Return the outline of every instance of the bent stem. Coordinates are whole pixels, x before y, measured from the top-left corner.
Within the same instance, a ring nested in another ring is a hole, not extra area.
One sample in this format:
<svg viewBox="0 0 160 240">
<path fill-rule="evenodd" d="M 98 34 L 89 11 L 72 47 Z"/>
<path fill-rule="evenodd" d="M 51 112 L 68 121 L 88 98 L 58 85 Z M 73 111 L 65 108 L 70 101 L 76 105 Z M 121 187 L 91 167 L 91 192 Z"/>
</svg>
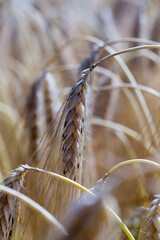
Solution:
<svg viewBox="0 0 160 240">
<path fill-rule="evenodd" d="M 87 70 L 86 75 L 93 71 L 99 64 L 110 58 L 115 57 L 118 61 L 124 71 L 129 79 L 131 83 L 137 84 L 137 83 L 134 77 L 128 68 L 122 60 L 123 59 L 121 59 L 117 56 L 124 53 L 132 52 L 137 50 L 148 49 L 155 49 L 153 48 L 159 49 L 160 47 L 160 45 L 143 45 L 141 46 L 140 46 L 129 48 L 115 52 L 112 48 L 108 47 L 107 46 L 107 51 L 111 52 L 110 53 L 110 54 L 101 59 L 97 62 L 94 64 Z M 151 116 L 150 112 L 143 96 L 140 90 L 135 90 L 140 104 L 141 105 L 147 121 L 151 131 L 153 137 L 157 146 L 159 145 L 159 140 L 154 123 Z M 99 43 L 99 39 L 95 42 L 100 44 L 101 44 L 101 42 Z M 118 57 L 118 60 L 117 58 Z"/>
<path fill-rule="evenodd" d="M 113 215 L 116 219 L 117 221 L 120 225 L 123 230 L 126 234 L 130 240 L 135 240 L 135 239 L 127 227 L 117 214 L 107 205 L 105 203 L 105 207 L 107 211 L 108 209 Z"/>
<path fill-rule="evenodd" d="M 123 132 L 124 133 L 131 137 L 137 141 L 141 141 L 142 139 L 141 135 L 137 132 L 134 130 L 119 123 L 108 120 L 106 120 L 96 117 L 95 117 L 91 119 L 90 122 L 93 125 L 97 125 L 110 128 L 111 129 L 115 131 Z"/>
<path fill-rule="evenodd" d="M 82 36 L 71 39 L 64 43 L 55 53 L 46 63 L 44 67 L 44 69 L 51 64 L 53 64 L 58 58 L 62 52 L 66 48 L 72 44 L 75 43 L 83 41 L 97 41 L 97 38 L 94 37 L 90 35 L 85 35 L 87 36 Z M 159 42 L 154 41 L 146 39 L 140 38 L 129 37 L 127 38 L 121 38 L 116 40 L 104 42 L 99 40 L 99 42 L 101 42 L 100 46 L 99 51 L 103 48 L 108 45 L 112 45 L 122 43 L 133 43 L 150 44 L 159 44 Z"/>
<path fill-rule="evenodd" d="M 27 165 L 23 165 L 24 168 L 26 168 L 26 170 L 31 170 L 36 172 L 40 172 L 48 175 L 59 179 L 71 184 L 74 186 L 94 197 L 96 197 L 96 195 L 91 191 L 80 184 L 68 178 L 52 172 L 37 168 L 31 167 Z M 130 240 L 135 240 L 131 233 L 127 227 L 117 214 L 106 204 L 105 203 L 105 208 L 108 213 L 108 209 L 110 211 L 115 218 L 116 220 L 120 225 L 123 230 Z"/>
<path fill-rule="evenodd" d="M 134 47 L 129 48 L 115 52 L 104 57 L 90 67 L 89 72 L 92 72 L 95 67 L 99 65 L 99 64 L 104 62 L 104 61 L 113 57 L 124 53 L 128 53 L 139 50 L 148 49 L 160 49 L 160 45 L 156 44 L 158 45 L 145 45 Z"/>
<path fill-rule="evenodd" d="M 101 180 L 104 181 L 105 181 L 106 178 L 110 176 L 108 175 L 110 175 L 116 170 L 120 167 L 123 166 L 130 164 L 137 163 L 144 163 L 149 164 L 151 165 L 159 168 L 160 166 L 160 164 L 157 163 L 153 161 L 145 159 L 134 159 L 130 160 L 127 160 L 120 163 L 116 165 L 107 172 Z"/>
<path fill-rule="evenodd" d="M 151 94 L 156 97 L 159 98 L 160 98 L 160 92 L 152 88 L 142 85 L 138 84 L 136 85 L 129 83 L 120 83 L 118 84 L 111 85 L 100 87 L 95 87 L 94 90 L 96 91 L 100 91 L 113 90 L 117 88 L 131 88 L 141 90 Z"/>
</svg>

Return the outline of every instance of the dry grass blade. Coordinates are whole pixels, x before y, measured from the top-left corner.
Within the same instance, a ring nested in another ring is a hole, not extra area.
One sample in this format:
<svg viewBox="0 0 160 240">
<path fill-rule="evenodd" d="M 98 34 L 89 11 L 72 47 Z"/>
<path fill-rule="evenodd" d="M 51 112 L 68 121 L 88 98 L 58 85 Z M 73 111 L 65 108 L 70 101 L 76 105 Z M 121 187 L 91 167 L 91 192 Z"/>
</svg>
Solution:
<svg viewBox="0 0 160 240">
<path fill-rule="evenodd" d="M 116 40 L 106 41 L 108 42 L 102 42 L 99 47 L 99 50 L 98 49 L 89 54 L 87 58 L 84 60 L 85 66 L 87 62 L 88 62 L 90 66 L 90 58 L 95 57 L 94 53 L 95 53 L 104 48 L 104 47 L 108 45 L 112 45 L 122 43 L 126 43 L 149 44 L 159 44 L 159 42 L 154 41 L 147 39 L 131 37 L 123 37 L 125 38 L 120 38 Z M 74 38 L 71 39 L 65 42 L 54 54 L 47 62 L 45 66 L 49 66 L 55 62 L 60 56 L 60 55 L 65 49 L 66 48 L 70 45 L 74 43 L 80 42 L 83 41 L 91 41 L 95 40 L 96 45 L 97 43 L 97 39 L 92 36 L 88 35 L 83 36 L 82 34 L 82 36 Z M 80 69 L 85 69 L 84 67 L 80 67 Z M 88 59 L 89 61 L 86 61 Z"/>
<path fill-rule="evenodd" d="M 118 83 L 120 84 L 108 85 L 101 87 L 97 87 L 93 90 L 98 91 L 100 91 L 113 90 L 117 88 L 128 88 L 139 89 L 141 90 L 149 93 L 156 97 L 160 98 L 160 92 L 152 88 L 142 85 L 138 84 L 135 87 L 133 84 L 127 83 Z"/>
<path fill-rule="evenodd" d="M 102 119 L 97 117 L 96 119 L 96 117 L 90 120 L 90 122 L 91 124 L 96 125 L 107 127 L 112 129 L 118 131 L 122 132 L 135 139 L 138 141 L 141 141 L 141 135 L 139 134 L 135 131 L 129 128 L 118 123 L 117 123 L 107 120 Z"/>
<path fill-rule="evenodd" d="M 148 152 L 150 152 L 154 156 L 158 155 L 156 154 L 158 153 L 156 148 L 152 147 L 150 147 L 150 142 L 144 142 L 142 136 L 137 132 L 132 129 L 129 128 L 123 125 L 112 121 L 106 120 L 100 118 L 96 118 L 96 117 L 92 119 L 91 118 L 90 123 L 93 125 L 101 126 L 109 128 L 113 130 L 114 131 L 120 132 L 124 133 L 129 136 L 136 140 L 137 142 L 141 142 L 143 141 L 144 146 Z"/>
<path fill-rule="evenodd" d="M 160 195 L 156 195 L 155 198 L 151 204 L 151 208 L 149 210 L 141 227 L 140 232 L 138 236 L 138 240 L 144 240 L 146 239 L 151 240 L 156 240 L 160 239 Z"/>
<path fill-rule="evenodd" d="M 89 124 L 91 125 L 92 132 L 92 136 L 91 140 L 92 142 L 92 146 L 89 148 L 93 150 L 92 158 L 89 159 L 93 159 L 94 156 L 95 161 L 99 163 L 103 162 L 102 161 L 102 159 L 106 158 L 105 149 L 106 151 L 106 146 L 108 145 L 106 139 L 108 135 L 107 134 L 107 130 L 100 126 L 93 125 L 89 120 Z M 115 98 L 119 96 L 118 95 L 116 92 L 116 95 L 111 92 L 104 92 L 98 91 L 100 92 L 95 92 L 94 96 L 95 100 L 93 106 L 93 116 L 96 116 L 100 118 L 105 119 L 110 109 L 111 109 L 110 113 L 112 113 L 110 115 L 114 116 L 114 110 L 112 98 L 116 102 Z M 99 85 L 103 88 L 103 86 L 105 86 L 109 84 L 111 84 L 111 79 L 108 77 L 103 77 L 102 80 Z M 111 108 L 108 107 L 111 106 Z"/>
<path fill-rule="evenodd" d="M 18 217 L 18 213 L 19 201 L 14 198 L 6 194 L 1 191 L 0 194 L 0 239 L 5 240 L 10 239 L 10 238 L 14 232 L 14 228 L 17 222 Z M 2 183 L 2 185 L 6 186 L 17 191 L 21 191 L 20 190 L 23 185 L 24 175 L 26 171 L 26 169 L 21 166 L 13 171 L 12 170 L 12 175 L 6 178 Z"/>
<path fill-rule="evenodd" d="M 152 134 L 152 136 L 155 140 L 155 144 L 158 145 L 158 141 L 159 141 L 156 131 L 156 127 L 155 126 L 151 115 L 145 100 L 141 92 L 137 89 L 138 90 L 135 90 L 137 96 L 139 100 L 140 105 L 141 105 L 147 121 L 148 123 L 148 129 L 150 129 Z M 111 52 L 111 54 L 103 58 L 96 63 L 94 67 L 98 64 L 98 66 L 100 62 L 101 63 L 112 56 L 113 57 L 118 55 L 121 54 L 138 50 L 143 49 L 149 49 L 160 48 L 160 45 L 144 45 L 136 47 L 126 49 L 121 51 L 116 52 L 112 49 L 109 47 L 107 47 L 107 51 Z M 126 64 L 122 61 L 122 59 L 118 57 L 118 61 L 125 73 L 131 83 L 136 84 L 138 84 L 137 83 L 133 75 L 130 71 Z M 150 131 L 147 131 L 147 135 L 148 133 Z M 149 137 L 150 139 L 149 135 L 147 138 Z M 146 135 L 146 132 L 145 133 Z"/>
</svg>

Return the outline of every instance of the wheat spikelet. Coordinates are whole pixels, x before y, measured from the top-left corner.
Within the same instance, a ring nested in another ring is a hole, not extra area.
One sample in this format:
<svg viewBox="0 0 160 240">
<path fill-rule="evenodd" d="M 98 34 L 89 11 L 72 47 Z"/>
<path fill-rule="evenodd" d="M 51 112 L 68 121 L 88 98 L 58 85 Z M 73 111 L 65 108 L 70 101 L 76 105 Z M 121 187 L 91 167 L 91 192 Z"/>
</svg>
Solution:
<svg viewBox="0 0 160 240">
<path fill-rule="evenodd" d="M 0 239 L 5 240 L 10 239 L 10 238 L 14 232 L 14 230 L 17 220 L 18 216 L 18 212 L 19 202 L 14 198 L 2 192 L 0 192 Z M 2 183 L 3 185 L 18 191 L 20 191 L 21 187 L 22 187 L 24 178 L 24 174 L 26 171 L 26 169 L 22 167 L 20 167 L 12 171 L 12 175 L 6 178 Z"/>
<path fill-rule="evenodd" d="M 106 211 L 104 207 L 102 199 L 99 197 L 93 197 L 85 196 L 85 195 L 80 199 L 80 203 L 72 207 L 71 212 L 67 217 L 66 219 L 66 223 L 68 227 L 67 229 L 68 231 L 68 236 L 56 238 L 59 240 L 82 240 L 95 239 L 101 231 L 104 223 L 107 222 L 107 218 Z M 69 218 L 69 223 L 68 221 Z"/>
<path fill-rule="evenodd" d="M 106 165 L 106 157 L 111 158 L 111 156 L 109 156 L 105 155 L 109 153 L 105 150 L 109 148 L 111 136 L 110 135 L 111 133 L 105 129 L 103 127 L 99 126 L 92 125 L 92 135 L 97 137 L 92 137 L 92 150 L 94 153 L 94 157 L 95 157 L 98 168 L 97 167 L 97 172 L 99 172 L 99 166 L 102 166 L 104 160 Z M 110 117 L 114 115 L 115 109 L 114 105 L 115 105 L 116 100 L 114 99 L 118 98 L 118 93 L 116 92 L 110 93 L 112 92 L 102 92 L 100 91 L 95 93 L 94 98 L 94 103 L 93 116 L 99 117 L 105 120 L 108 116 L 108 112 L 110 113 Z M 98 85 L 102 87 L 111 84 L 111 79 L 107 77 L 101 78 Z"/>
<path fill-rule="evenodd" d="M 157 197 L 152 201 L 151 206 L 151 207 L 148 211 L 148 213 L 141 227 L 140 232 L 138 236 L 138 240 L 144 240 L 142 239 L 152 240 L 156 240 L 160 239 L 160 195 L 156 195 L 155 197 Z"/>
<path fill-rule="evenodd" d="M 60 146 L 57 161 L 50 166 L 47 167 L 48 163 L 47 162 L 46 168 L 66 176 L 80 183 L 81 183 L 82 172 L 83 166 L 82 159 L 83 155 L 84 139 L 84 126 L 86 106 L 86 97 L 87 83 L 86 79 L 83 78 L 76 83 L 76 84 L 71 90 L 66 100 L 62 116 L 62 122 L 58 123 L 61 131 L 59 146 Z M 52 196 L 56 191 L 57 195 L 54 202 L 52 206 L 52 210 L 60 212 L 60 208 L 64 208 L 62 201 L 62 195 L 64 199 L 68 199 L 68 203 L 78 194 L 79 190 L 75 189 L 71 189 L 74 187 L 68 186 L 64 186 L 64 184 L 57 182 L 52 192 Z M 54 137 L 54 140 L 57 136 L 57 133 Z M 50 155 L 53 156 L 54 153 Z"/>
<path fill-rule="evenodd" d="M 82 153 L 83 149 L 81 145 L 83 140 L 81 139 L 81 135 L 83 135 L 84 125 L 84 121 L 85 113 L 84 115 L 85 105 L 86 86 L 86 81 L 82 80 L 81 81 L 77 83 L 75 87 L 72 90 L 67 100 L 68 104 L 67 109 L 68 112 L 65 119 L 63 131 L 61 147 L 62 151 L 62 160 L 64 164 L 63 174 L 70 177 L 72 179 L 76 180 L 77 174 L 76 172 L 82 163 L 78 160 L 81 158 L 80 154 Z"/>
</svg>

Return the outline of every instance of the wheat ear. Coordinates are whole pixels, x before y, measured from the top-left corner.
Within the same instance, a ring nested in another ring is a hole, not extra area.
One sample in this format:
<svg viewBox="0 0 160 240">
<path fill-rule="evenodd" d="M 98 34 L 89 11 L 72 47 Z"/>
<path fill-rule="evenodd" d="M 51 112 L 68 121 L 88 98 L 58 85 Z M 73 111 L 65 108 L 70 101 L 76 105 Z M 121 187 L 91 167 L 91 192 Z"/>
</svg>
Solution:
<svg viewBox="0 0 160 240">
<path fill-rule="evenodd" d="M 147 216 L 146 216 L 144 221 L 141 227 L 140 232 L 138 236 L 138 240 L 142 240 L 144 239 L 151 240 L 156 240 L 160 239 L 160 195 L 155 195 L 155 199 L 152 201 L 151 206 L 151 207 L 148 212 Z"/>
<path fill-rule="evenodd" d="M 27 114 L 26 119 L 26 123 L 29 130 L 30 140 L 30 156 L 32 156 L 32 160 L 34 161 L 37 160 L 37 156 L 35 150 L 37 149 L 39 141 L 39 132 L 38 117 L 38 113 L 39 97 L 41 81 L 42 81 L 41 76 L 39 79 L 38 77 L 32 86 L 31 85 L 30 91 L 27 98 L 26 105 L 26 110 Z"/>
<path fill-rule="evenodd" d="M 0 192 L 0 239 L 3 240 L 9 240 L 12 235 L 14 231 L 18 216 L 18 212 L 19 204 L 18 200 L 2 192 Z M 2 185 L 6 186 L 17 191 L 21 191 L 20 190 L 23 185 L 24 176 L 26 171 L 26 169 L 22 167 L 20 167 L 11 172 L 13 173 L 2 182 Z"/>
<path fill-rule="evenodd" d="M 81 162 L 78 160 L 81 158 L 80 153 L 81 155 L 83 150 L 82 145 L 82 139 L 84 127 L 85 108 L 86 100 L 85 98 L 86 94 L 87 82 L 83 79 L 82 78 L 75 86 L 71 91 L 67 99 L 67 112 L 68 110 L 65 120 L 63 128 L 63 132 L 61 145 L 62 155 L 63 155 L 62 160 L 64 164 L 63 174 L 65 175 L 69 175 L 70 178 L 76 180 L 77 175 L 76 172 L 78 167 L 79 169 Z"/>
<path fill-rule="evenodd" d="M 41 157 L 40 156 L 41 152 L 39 152 L 40 148 L 40 145 L 44 144 L 40 140 L 42 137 L 45 131 L 48 130 L 48 135 L 51 137 L 54 131 L 53 122 L 53 121 L 58 110 L 59 105 L 57 100 L 56 87 L 55 82 L 50 73 L 46 71 L 43 71 L 37 78 L 33 84 L 30 89 L 30 92 L 28 96 L 26 105 L 27 115 L 26 122 L 29 130 L 30 138 L 30 153 L 32 157 L 32 160 L 37 162 L 39 161 Z"/>
<path fill-rule="evenodd" d="M 139 207 L 135 209 L 133 215 L 130 219 L 127 220 L 126 224 L 129 229 L 134 237 L 136 239 L 137 239 L 139 232 L 141 226 L 144 219 L 145 214 L 149 213 L 148 212 L 148 209 L 143 207 Z M 128 240 L 128 238 L 124 232 L 122 234 L 121 240 Z"/>
<path fill-rule="evenodd" d="M 60 113 L 60 119 L 56 122 L 57 126 L 53 135 L 53 138 L 49 144 L 49 152 L 43 168 L 47 170 L 52 171 L 65 176 L 74 180 L 81 183 L 82 175 L 82 171 L 84 170 L 84 166 L 82 162 L 83 155 L 84 141 L 84 127 L 86 115 L 86 102 L 88 83 L 88 79 L 82 77 L 72 88 L 69 93 L 64 103 Z M 67 187 L 56 179 L 52 180 L 47 177 L 43 178 L 37 183 L 44 187 L 39 192 L 38 198 L 43 205 L 44 203 L 53 214 L 59 217 L 63 212 L 68 204 L 76 197 L 74 196 L 79 196 L 80 191 L 72 186 L 68 185 Z M 49 198 L 53 197 L 53 202 L 51 203 Z M 43 156 L 46 157 L 46 155 Z"/>
</svg>

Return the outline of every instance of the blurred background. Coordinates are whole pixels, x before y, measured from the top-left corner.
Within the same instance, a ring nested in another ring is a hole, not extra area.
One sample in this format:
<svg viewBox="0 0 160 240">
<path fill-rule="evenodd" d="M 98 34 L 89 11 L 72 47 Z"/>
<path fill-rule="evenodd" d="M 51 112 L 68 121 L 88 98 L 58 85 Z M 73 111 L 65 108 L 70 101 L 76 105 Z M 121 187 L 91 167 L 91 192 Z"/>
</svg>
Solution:
<svg viewBox="0 0 160 240">
<path fill-rule="evenodd" d="M 160 32 L 159 28 L 160 20 L 160 2 L 156 0 L 135 1 L 131 0 L 90 0 L 86 1 L 74 0 L 63 1 L 49 0 L 0 0 L 0 7 L 0 178 L 3 179 L 7 172 L 24 163 L 32 163 L 32 156 L 44 133 L 49 132 L 48 127 L 50 123 L 56 116 L 69 90 L 78 80 L 80 66 L 89 54 L 94 52 L 96 45 L 109 41 L 118 40 L 116 44 L 112 44 L 110 48 L 103 49 L 96 54 L 95 62 L 112 52 L 140 45 L 131 40 L 119 41 L 123 38 L 140 38 L 141 44 L 145 43 L 145 39 L 160 42 Z M 91 166 L 92 180 L 86 187 L 90 187 L 112 167 L 122 161 L 137 158 L 144 158 L 159 162 L 160 120 L 160 104 L 158 92 L 160 88 L 159 80 L 160 70 L 160 61 L 159 50 L 146 49 L 124 54 L 117 58 L 106 61 L 95 69 L 92 74 L 92 92 L 89 122 L 92 128 L 86 129 L 86 135 L 88 142 L 85 158 L 92 163 Z M 116 171 L 107 182 L 106 191 L 111 194 L 108 201 L 124 220 L 129 219 L 137 206 L 147 206 L 159 190 L 159 171 L 152 167 L 140 164 L 126 166 Z M 50 75 L 46 89 L 43 84 L 35 85 L 44 70 L 48 71 Z M 144 91 L 136 90 L 137 84 L 147 87 Z M 46 100 L 45 95 L 46 91 L 50 91 L 50 99 Z M 136 88 L 129 88 L 122 85 L 131 84 Z M 45 105 L 48 100 L 51 105 L 49 110 Z M 121 84 L 121 87 L 116 87 L 116 84 Z"/>
</svg>

